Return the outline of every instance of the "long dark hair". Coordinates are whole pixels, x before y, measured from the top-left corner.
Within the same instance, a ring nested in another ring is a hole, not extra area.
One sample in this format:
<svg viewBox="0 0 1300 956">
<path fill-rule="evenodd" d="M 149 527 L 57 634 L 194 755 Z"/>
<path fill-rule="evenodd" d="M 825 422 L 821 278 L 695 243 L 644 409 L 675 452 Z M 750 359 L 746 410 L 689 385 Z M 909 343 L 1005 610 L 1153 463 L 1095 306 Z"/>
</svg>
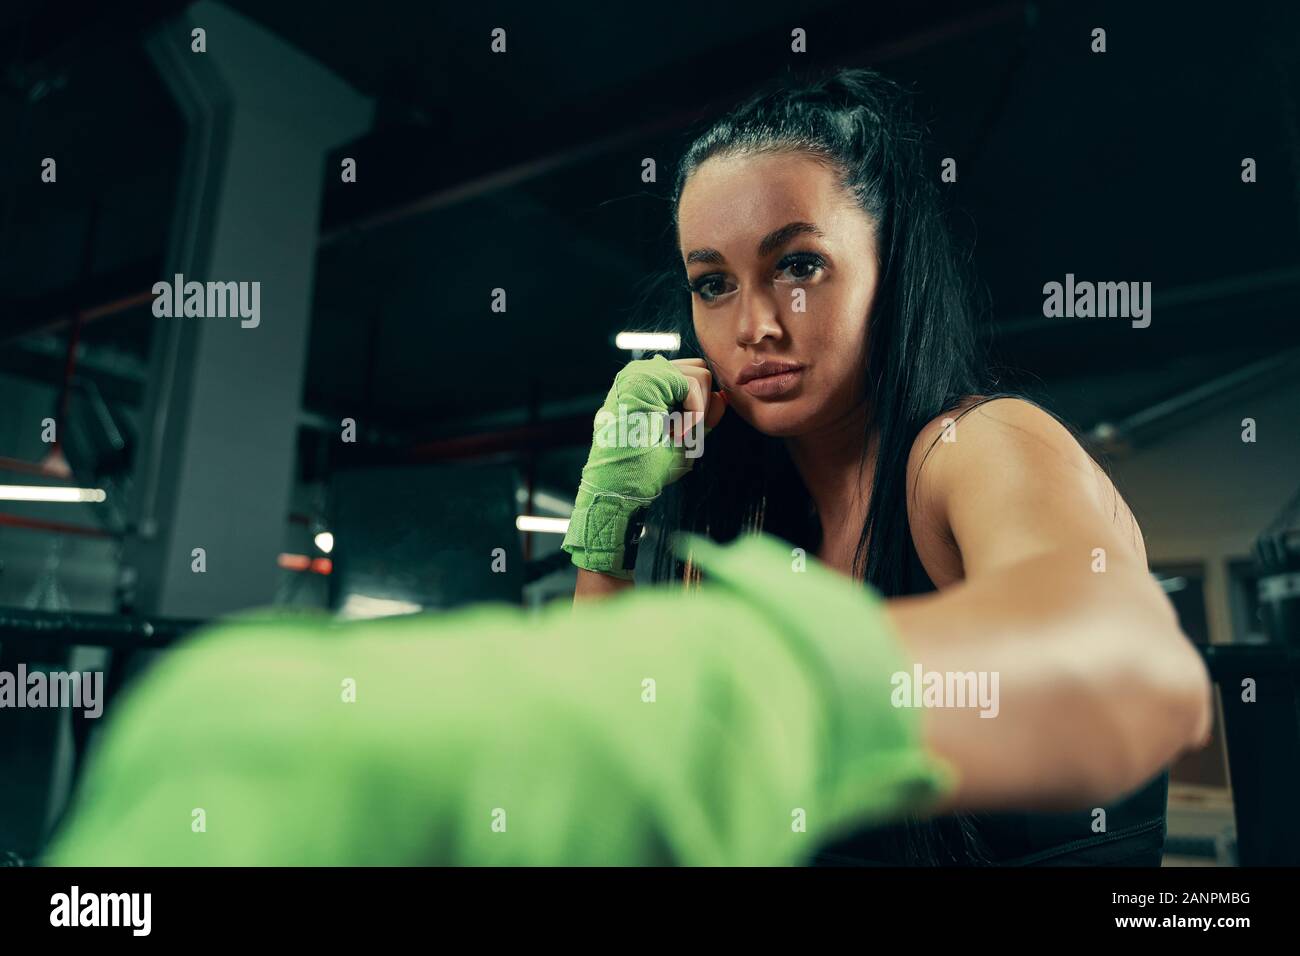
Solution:
<svg viewBox="0 0 1300 956">
<path fill-rule="evenodd" d="M 938 164 L 930 165 L 907 91 L 872 70 L 842 70 L 805 82 L 778 81 L 708 127 L 685 151 L 677 172 L 671 198 L 674 225 L 683 187 L 694 170 L 714 156 L 792 150 L 804 152 L 828 164 L 876 225 L 880 282 L 870 320 L 866 369 L 869 422 L 863 438 L 864 463 L 874 438 L 875 464 L 868 511 L 853 560 L 856 575 L 889 597 L 926 589 L 910 537 L 907 513 L 907 463 L 915 438 L 927 423 L 978 395 L 985 401 L 1008 394 L 994 391 L 977 348 L 975 295 L 968 262 L 950 233 L 939 196 Z M 659 580 L 683 577 L 685 568 L 671 550 L 671 530 L 686 529 L 725 542 L 746 531 L 762 529 L 812 551 L 820 546 L 820 528 L 808 493 L 781 439 L 763 436 L 732 413 L 710 434 L 708 452 L 694 462 L 692 472 L 664 492 L 650 520 L 658 533 L 652 575 Z M 922 823 L 907 821 L 902 855 L 909 862 L 980 862 L 979 840 L 970 818 Z M 705 356 L 695 335 L 680 259 L 658 279 L 658 327 L 681 334 L 684 354 Z"/>
</svg>

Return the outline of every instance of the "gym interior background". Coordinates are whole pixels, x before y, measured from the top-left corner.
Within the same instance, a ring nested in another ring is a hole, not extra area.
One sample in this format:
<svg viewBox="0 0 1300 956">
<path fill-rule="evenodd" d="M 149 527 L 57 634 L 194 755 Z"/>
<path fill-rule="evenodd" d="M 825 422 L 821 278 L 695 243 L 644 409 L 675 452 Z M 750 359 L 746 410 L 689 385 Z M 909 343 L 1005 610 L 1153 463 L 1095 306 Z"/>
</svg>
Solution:
<svg viewBox="0 0 1300 956">
<path fill-rule="evenodd" d="M 591 416 L 627 352 L 616 334 L 638 328 L 645 279 L 671 255 L 667 175 L 692 129 L 783 69 L 871 65 L 914 87 L 938 156 L 957 159 L 949 204 L 990 296 L 981 327 L 1008 384 L 1028 390 L 1077 426 L 1104 456 L 1143 529 L 1153 570 L 1208 660 L 1221 692 L 1213 745 L 1173 767 L 1166 864 L 1299 863 L 1296 697 L 1238 706 L 1242 673 L 1293 673 L 1300 444 L 1300 19 L 1294 5 L 802 2 L 748 1 L 740 14 L 663 2 L 612 15 L 608 5 L 471 7 L 418 3 L 324 5 L 303 0 L 43 4 L 25 0 L 0 6 L 0 669 L 104 669 L 114 693 L 196 621 L 271 603 L 360 617 L 495 599 L 535 606 L 571 595 L 575 577 L 555 531 L 520 531 L 520 518 L 565 519 L 590 439 Z M 62 810 L 96 723 L 62 710 L 0 712 L 0 855 L 33 857 Z M 1152 324 L 1137 335 L 1116 319 L 1043 317 L 1042 285 L 1067 275 L 1152 282 Z M 261 282 L 260 319 L 156 317 L 151 287 L 178 274 Z M 484 557 L 501 548 L 507 572 L 484 575 Z M 508 31 L 507 54 L 490 51 L 496 27 Z M 807 30 L 807 53 L 792 52 L 792 29 Z M 656 159 L 658 181 L 642 182 L 643 158 Z M 194 26 L 207 35 L 202 56 L 190 50 Z"/>
</svg>

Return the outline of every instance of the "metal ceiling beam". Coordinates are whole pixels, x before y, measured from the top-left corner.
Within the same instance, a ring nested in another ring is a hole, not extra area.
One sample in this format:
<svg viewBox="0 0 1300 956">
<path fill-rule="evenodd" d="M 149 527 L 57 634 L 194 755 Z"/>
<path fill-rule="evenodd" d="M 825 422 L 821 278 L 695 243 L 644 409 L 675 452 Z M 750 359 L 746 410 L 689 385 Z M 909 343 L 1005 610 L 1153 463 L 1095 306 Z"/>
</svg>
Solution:
<svg viewBox="0 0 1300 956">
<path fill-rule="evenodd" d="M 1088 437 L 1109 454 L 1126 454 L 1177 428 L 1192 424 L 1212 408 L 1234 396 L 1266 390 L 1272 387 L 1300 380 L 1300 349 L 1293 349 L 1246 365 L 1113 421 L 1101 421 L 1088 430 Z"/>
<path fill-rule="evenodd" d="M 591 159 L 671 131 L 689 129 L 711 113 L 718 112 L 749 92 L 758 84 L 770 78 L 771 69 L 755 64 L 749 39 L 708 53 L 707 61 L 729 60 L 743 65 L 730 89 L 717 91 L 704 102 L 651 119 L 634 122 L 615 132 L 458 180 L 376 212 L 353 214 L 346 223 L 331 225 L 331 198 L 347 194 L 336 191 L 326 199 L 321 245 L 328 246 L 353 236 L 484 195 Z M 826 43 L 843 45 L 822 60 L 822 66 L 887 63 L 977 31 L 1025 20 L 1024 2 L 998 4 L 958 15 L 945 22 L 863 48 L 855 48 L 839 37 L 828 38 Z M 664 70 L 611 101 L 599 104 L 599 114 L 637 115 L 637 106 L 663 99 Z M 554 116 L 542 116 L 531 125 L 512 130 L 511 142 L 543 142 L 564 137 L 570 130 Z M 687 63 L 673 63 L 672 75 L 683 77 L 677 82 L 695 98 L 698 94 L 696 77 L 702 72 Z M 857 3 L 841 5 L 837 12 L 860 9 Z M 571 116 L 569 125 L 580 128 Z M 441 141 L 432 144 L 442 149 Z"/>
<path fill-rule="evenodd" d="M 1300 267 L 1285 267 L 1248 274 L 1231 276 L 1162 290 L 1153 286 L 1150 306 L 1153 313 L 1157 308 L 1161 313 L 1191 306 L 1202 306 L 1218 301 L 1227 301 L 1261 293 L 1295 291 L 1300 302 Z M 979 329 L 983 334 L 1014 335 L 1061 328 L 1068 325 L 1106 321 L 1095 317 L 1047 317 L 1039 315 L 1016 317 L 988 324 Z"/>
</svg>

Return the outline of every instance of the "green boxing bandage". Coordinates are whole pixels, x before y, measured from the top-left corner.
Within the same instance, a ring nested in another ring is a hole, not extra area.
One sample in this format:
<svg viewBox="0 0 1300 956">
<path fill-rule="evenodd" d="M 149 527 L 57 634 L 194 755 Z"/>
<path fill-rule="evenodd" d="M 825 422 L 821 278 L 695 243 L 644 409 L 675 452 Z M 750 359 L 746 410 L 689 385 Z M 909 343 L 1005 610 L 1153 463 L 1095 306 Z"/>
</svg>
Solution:
<svg viewBox="0 0 1300 956">
<path fill-rule="evenodd" d="M 924 747 L 920 710 L 892 705 L 892 675 L 911 666 L 877 595 L 813 561 L 797 571 L 788 544 L 752 536 L 728 547 L 685 539 L 706 578 L 698 591 L 642 589 L 574 608 L 555 601 L 535 617 L 517 608 L 486 604 L 452 613 L 342 623 L 322 615 L 247 616 L 217 625 L 173 648 L 105 712 L 109 723 L 91 750 L 72 808 L 41 862 L 73 866 L 138 865 L 798 865 L 849 831 L 924 810 L 955 787 L 956 772 Z"/>
<path fill-rule="evenodd" d="M 913 662 L 908 660 L 886 614 L 884 600 L 875 589 L 849 580 L 816 561 L 797 562 L 790 545 L 767 534 L 747 535 L 725 548 L 697 535 L 678 534 L 676 551 L 704 570 L 704 591 L 726 591 L 761 618 L 801 663 L 801 673 L 812 682 L 824 706 L 825 723 L 820 730 L 823 799 L 818 808 L 825 831 L 846 834 L 856 827 L 893 820 L 908 812 L 925 813 L 956 790 L 960 777 L 956 768 L 924 746 L 920 710 L 894 705 L 895 675 L 912 673 Z M 748 640 L 743 630 L 735 639 L 742 644 Z"/>
<path fill-rule="evenodd" d="M 668 415 L 679 407 L 688 394 L 689 379 L 663 356 L 631 362 L 620 371 L 595 419 L 592 447 L 582 475 L 569 527 L 562 546 L 579 568 L 631 580 L 644 511 L 666 486 L 688 473 L 694 461 L 683 441 L 668 439 Z"/>
</svg>

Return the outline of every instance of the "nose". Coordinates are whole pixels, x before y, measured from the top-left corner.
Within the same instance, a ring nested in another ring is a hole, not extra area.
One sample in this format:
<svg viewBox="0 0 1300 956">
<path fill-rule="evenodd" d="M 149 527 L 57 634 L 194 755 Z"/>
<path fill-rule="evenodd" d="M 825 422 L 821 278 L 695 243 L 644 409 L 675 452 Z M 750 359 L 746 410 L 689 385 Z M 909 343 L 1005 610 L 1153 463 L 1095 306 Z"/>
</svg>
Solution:
<svg viewBox="0 0 1300 956">
<path fill-rule="evenodd" d="M 785 335 L 779 320 L 780 314 L 777 304 L 773 297 L 760 288 L 747 290 L 742 289 L 736 335 L 737 344 L 744 349 L 757 345 L 765 339 L 779 340 Z"/>
</svg>

